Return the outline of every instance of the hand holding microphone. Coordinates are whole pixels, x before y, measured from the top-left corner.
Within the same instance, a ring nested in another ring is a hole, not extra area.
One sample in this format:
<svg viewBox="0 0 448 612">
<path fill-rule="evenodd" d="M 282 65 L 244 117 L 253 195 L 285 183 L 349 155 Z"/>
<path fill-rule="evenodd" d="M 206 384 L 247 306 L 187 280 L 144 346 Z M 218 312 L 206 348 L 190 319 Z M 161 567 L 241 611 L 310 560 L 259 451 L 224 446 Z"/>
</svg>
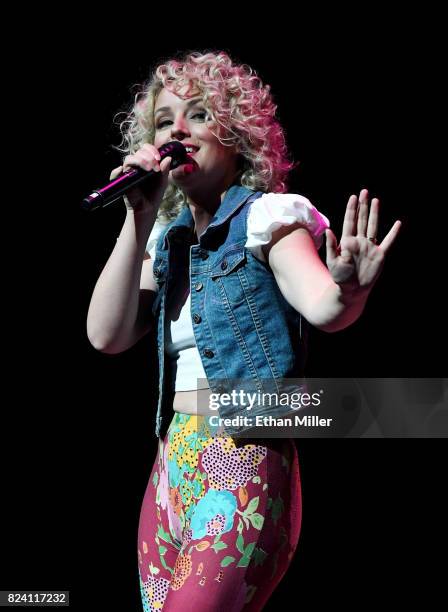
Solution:
<svg viewBox="0 0 448 612">
<path fill-rule="evenodd" d="M 188 161 L 185 147 L 177 140 L 164 145 L 158 149 L 152 144 L 144 144 L 135 154 L 126 156 L 123 165 L 113 170 L 110 176 L 111 182 L 103 188 L 93 191 L 82 203 L 82 207 L 87 210 L 92 210 L 106 206 L 123 197 L 128 210 L 145 212 L 159 206 L 168 183 L 169 171 Z"/>
<path fill-rule="evenodd" d="M 127 209 L 139 212 L 144 212 L 155 207 L 158 207 L 168 184 L 168 176 L 172 159 L 170 156 L 162 158 L 158 150 L 154 145 L 148 144 L 144 144 L 135 154 L 127 156 L 124 160 L 123 166 L 119 167 L 112 171 L 110 178 L 113 179 L 121 174 L 125 174 L 131 172 L 136 169 L 140 169 L 142 172 L 151 173 L 151 180 L 143 180 L 139 185 L 131 187 L 123 196 L 124 201 Z"/>
</svg>

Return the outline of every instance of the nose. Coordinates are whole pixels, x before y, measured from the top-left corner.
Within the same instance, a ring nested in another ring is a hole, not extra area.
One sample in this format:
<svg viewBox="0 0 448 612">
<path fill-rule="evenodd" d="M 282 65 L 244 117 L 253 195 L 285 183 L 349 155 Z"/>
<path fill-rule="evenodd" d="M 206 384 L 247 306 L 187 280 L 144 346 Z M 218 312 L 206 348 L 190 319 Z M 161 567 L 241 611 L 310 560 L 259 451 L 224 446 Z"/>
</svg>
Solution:
<svg viewBox="0 0 448 612">
<path fill-rule="evenodd" d="M 171 132 L 171 136 L 176 139 L 181 140 L 190 134 L 187 123 L 184 117 L 180 117 L 178 116 L 175 120 L 172 125 Z"/>
</svg>

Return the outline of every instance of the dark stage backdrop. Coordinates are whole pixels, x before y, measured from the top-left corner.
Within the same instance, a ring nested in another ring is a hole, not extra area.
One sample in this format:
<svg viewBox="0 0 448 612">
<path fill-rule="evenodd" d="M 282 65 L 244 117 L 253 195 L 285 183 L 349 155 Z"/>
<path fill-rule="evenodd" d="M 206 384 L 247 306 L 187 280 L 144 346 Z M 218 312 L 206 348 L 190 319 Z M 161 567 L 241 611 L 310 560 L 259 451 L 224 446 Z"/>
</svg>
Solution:
<svg viewBox="0 0 448 612">
<path fill-rule="evenodd" d="M 19 150 L 11 158 L 17 170 L 3 231 L 15 247 L 3 260 L 15 319 L 3 319 L 11 338 L 2 426 L 1 589 L 70 590 L 73 609 L 139 610 L 136 541 L 140 506 L 156 450 L 153 419 L 157 369 L 153 344 L 149 335 L 124 354 L 109 356 L 97 353 L 88 342 L 84 325 L 92 289 L 115 243 L 126 213 L 122 202 L 92 214 L 81 211 L 78 203 L 94 188 L 104 183 L 120 159 L 110 146 L 119 142 L 118 130 L 112 126 L 114 114 L 130 104 L 132 86 L 146 79 L 153 64 L 182 50 L 222 50 L 253 67 L 272 88 L 293 157 L 302 163 L 291 177 L 290 190 L 307 196 L 329 219 L 338 238 L 348 197 L 365 187 L 381 199 L 381 238 L 398 218 L 403 226 L 361 319 L 348 329 L 334 334 L 311 331 L 307 376 L 360 377 L 443 377 L 446 373 L 442 349 L 445 230 L 440 219 L 447 199 L 437 152 L 442 117 L 440 49 L 436 18 L 430 22 L 417 14 L 379 20 L 372 27 L 371 14 L 352 27 L 343 18 L 341 28 L 328 17 L 323 22 L 265 17 L 257 27 L 249 14 L 238 28 L 185 22 L 186 10 L 149 17 L 133 17 L 132 34 L 122 19 L 109 35 L 86 17 L 73 30 L 69 15 L 59 17 L 59 26 L 23 30 L 15 21 L 16 49 L 24 51 L 5 121 Z M 431 597 L 439 583 L 436 561 L 446 517 L 440 500 L 444 473 L 443 439 L 361 439 L 309 440 L 296 440 L 300 459 L 304 502 L 301 540 L 292 566 L 266 609 L 276 610 L 284 596 L 304 611 L 330 604 L 361 608 L 365 601 L 379 603 Z"/>
</svg>

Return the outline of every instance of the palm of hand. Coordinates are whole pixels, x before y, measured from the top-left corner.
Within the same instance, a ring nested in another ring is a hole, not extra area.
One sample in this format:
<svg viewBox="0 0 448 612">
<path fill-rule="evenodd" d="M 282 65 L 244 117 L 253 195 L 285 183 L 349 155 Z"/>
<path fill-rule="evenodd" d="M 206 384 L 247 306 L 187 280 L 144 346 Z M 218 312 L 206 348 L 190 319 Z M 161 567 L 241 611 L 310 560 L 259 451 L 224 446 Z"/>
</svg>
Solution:
<svg viewBox="0 0 448 612">
<path fill-rule="evenodd" d="M 374 197 L 369 214 L 368 197 L 368 190 L 361 190 L 359 202 L 357 196 L 351 196 L 347 204 L 341 240 L 339 246 L 332 230 L 327 230 L 327 266 L 334 281 L 351 291 L 367 291 L 371 289 L 379 276 L 384 265 L 385 255 L 397 236 L 401 226 L 401 221 L 396 221 L 387 235 L 379 245 L 376 244 L 378 221 L 379 200 Z"/>
</svg>

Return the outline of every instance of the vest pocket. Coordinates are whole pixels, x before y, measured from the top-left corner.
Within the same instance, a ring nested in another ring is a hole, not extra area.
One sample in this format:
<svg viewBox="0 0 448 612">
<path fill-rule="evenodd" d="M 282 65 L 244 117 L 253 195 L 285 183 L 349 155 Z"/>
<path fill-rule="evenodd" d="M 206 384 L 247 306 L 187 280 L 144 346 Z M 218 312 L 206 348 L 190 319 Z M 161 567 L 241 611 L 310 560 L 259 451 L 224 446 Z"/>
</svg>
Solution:
<svg viewBox="0 0 448 612">
<path fill-rule="evenodd" d="M 211 278 L 215 288 L 215 298 L 219 301 L 227 299 L 230 303 L 235 304 L 241 303 L 246 299 L 245 292 L 245 286 L 248 287 L 244 270 L 246 262 L 246 256 L 244 246 L 234 250 L 228 251 L 218 258 L 214 264 L 210 273 Z"/>
<path fill-rule="evenodd" d="M 230 250 L 220 256 L 214 264 L 210 274 L 213 279 L 223 276 L 227 276 L 233 272 L 237 267 L 245 263 L 246 257 L 244 246 L 234 250 Z"/>
</svg>

